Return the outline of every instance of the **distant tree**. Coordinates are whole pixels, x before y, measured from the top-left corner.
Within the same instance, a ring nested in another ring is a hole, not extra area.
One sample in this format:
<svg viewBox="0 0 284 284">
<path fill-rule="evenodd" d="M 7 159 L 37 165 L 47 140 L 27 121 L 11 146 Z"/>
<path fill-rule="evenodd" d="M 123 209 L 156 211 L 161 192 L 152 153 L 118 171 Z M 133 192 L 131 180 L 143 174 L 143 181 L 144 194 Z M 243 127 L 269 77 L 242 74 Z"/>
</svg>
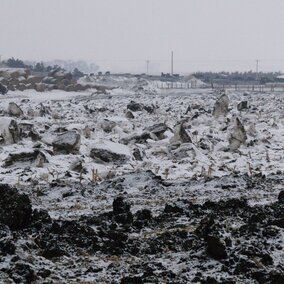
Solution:
<svg viewBox="0 0 284 284">
<path fill-rule="evenodd" d="M 26 65 L 22 60 L 16 59 L 13 57 L 11 58 L 10 58 L 6 61 L 4 63 L 7 67 L 14 68 L 28 68 L 31 66 Z"/>
<path fill-rule="evenodd" d="M 78 68 L 75 68 L 72 73 L 73 77 L 77 79 L 83 77 L 84 75 L 83 71 L 82 73 Z"/>
<path fill-rule="evenodd" d="M 36 63 L 35 67 L 33 69 L 34 71 L 39 72 L 45 72 L 46 70 L 45 66 L 44 66 L 43 62 L 39 62 L 37 63 Z"/>
</svg>

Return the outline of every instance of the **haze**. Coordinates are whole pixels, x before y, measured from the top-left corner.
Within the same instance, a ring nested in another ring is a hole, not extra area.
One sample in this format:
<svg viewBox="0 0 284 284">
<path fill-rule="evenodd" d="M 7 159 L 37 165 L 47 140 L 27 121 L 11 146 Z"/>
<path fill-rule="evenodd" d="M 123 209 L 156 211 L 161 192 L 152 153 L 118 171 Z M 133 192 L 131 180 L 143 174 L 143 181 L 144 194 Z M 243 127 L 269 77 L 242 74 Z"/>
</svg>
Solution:
<svg viewBox="0 0 284 284">
<path fill-rule="evenodd" d="M 3 60 L 12 57 L 30 60 L 81 59 L 97 63 L 102 71 L 109 70 L 113 72 L 146 72 L 146 60 L 149 60 L 150 73 L 170 72 L 170 54 L 173 49 L 175 61 L 174 68 L 175 73 L 189 73 L 195 71 L 234 71 L 255 70 L 256 59 L 260 59 L 259 66 L 260 71 L 275 71 L 284 70 L 284 38 L 281 33 L 284 25 L 284 0 L 141 0 L 45 0 L 1 0 L 0 7 L 1 11 L 0 24 L 0 52 Z"/>
</svg>

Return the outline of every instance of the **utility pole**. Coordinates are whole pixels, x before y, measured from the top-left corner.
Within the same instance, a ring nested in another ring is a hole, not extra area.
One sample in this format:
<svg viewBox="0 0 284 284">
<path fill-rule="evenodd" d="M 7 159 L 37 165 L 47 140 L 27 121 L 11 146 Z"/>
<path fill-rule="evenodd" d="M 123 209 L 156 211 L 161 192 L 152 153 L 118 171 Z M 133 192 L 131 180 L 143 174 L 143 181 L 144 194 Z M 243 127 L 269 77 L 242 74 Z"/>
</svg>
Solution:
<svg viewBox="0 0 284 284">
<path fill-rule="evenodd" d="M 172 50 L 171 55 L 171 74 L 173 77 L 173 69 L 174 59 L 174 55 Z"/>
<path fill-rule="evenodd" d="M 147 68 L 147 73 L 146 73 L 148 77 L 149 73 L 149 65 L 150 61 L 148 60 L 146 60 Z"/>
</svg>

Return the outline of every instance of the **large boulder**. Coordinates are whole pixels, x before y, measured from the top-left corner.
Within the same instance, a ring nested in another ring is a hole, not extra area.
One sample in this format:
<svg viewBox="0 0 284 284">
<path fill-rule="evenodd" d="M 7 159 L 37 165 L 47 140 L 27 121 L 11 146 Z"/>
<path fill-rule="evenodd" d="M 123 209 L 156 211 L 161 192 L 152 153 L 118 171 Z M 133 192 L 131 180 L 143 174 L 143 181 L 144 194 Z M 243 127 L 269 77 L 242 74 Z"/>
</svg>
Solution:
<svg viewBox="0 0 284 284">
<path fill-rule="evenodd" d="M 53 145 L 53 149 L 55 153 L 67 154 L 72 153 L 72 154 L 76 154 L 78 153 L 80 148 L 81 138 L 80 134 L 75 131 L 68 131 L 58 135 L 54 140 L 52 144 Z"/>
<path fill-rule="evenodd" d="M 184 126 L 184 122 L 181 122 L 175 127 L 174 132 L 174 136 L 170 139 L 170 143 L 173 144 L 191 143 L 192 143 L 192 141 L 190 137 L 186 131 L 185 127 Z"/>
<path fill-rule="evenodd" d="M 9 117 L 1 117 L 0 120 L 0 144 L 9 145 L 7 144 L 17 143 L 21 138 L 20 131 L 17 122 L 13 119 Z"/>
<path fill-rule="evenodd" d="M 160 124 L 156 124 L 148 128 L 148 130 L 149 132 L 155 134 L 153 135 L 157 136 L 157 138 L 161 140 L 162 139 L 164 139 L 164 135 L 165 131 L 169 130 L 167 125 L 163 123 L 158 123 Z"/>
<path fill-rule="evenodd" d="M 23 194 L 19 194 L 18 190 L 16 188 L 12 188 L 6 184 L 1 184 L 0 187 L 0 223 L 7 225 L 10 229 L 15 230 L 22 229 L 26 227 L 31 223 L 32 215 L 32 209 L 30 201 L 27 195 Z"/>
<path fill-rule="evenodd" d="M 236 150 L 243 144 L 245 144 L 247 137 L 245 129 L 240 120 L 236 117 L 235 119 L 235 123 L 232 131 L 229 137 L 229 139 L 230 149 L 234 151 L 235 150 Z"/>
<path fill-rule="evenodd" d="M 221 116 L 226 116 L 228 112 L 229 103 L 229 99 L 227 95 L 226 94 L 222 94 L 217 100 L 214 105 L 213 112 L 213 116 L 217 118 Z"/>
<path fill-rule="evenodd" d="M 124 145 L 118 143 L 114 143 L 109 141 L 105 141 L 104 143 L 98 144 L 94 147 L 92 148 L 90 152 L 90 156 L 97 162 L 102 163 L 107 163 L 122 164 L 126 162 L 130 157 L 130 155 L 128 147 Z"/>
<path fill-rule="evenodd" d="M 23 111 L 22 110 L 16 103 L 12 102 L 10 102 L 8 106 L 8 113 L 10 116 L 21 117 L 19 116 L 23 115 Z"/>
</svg>

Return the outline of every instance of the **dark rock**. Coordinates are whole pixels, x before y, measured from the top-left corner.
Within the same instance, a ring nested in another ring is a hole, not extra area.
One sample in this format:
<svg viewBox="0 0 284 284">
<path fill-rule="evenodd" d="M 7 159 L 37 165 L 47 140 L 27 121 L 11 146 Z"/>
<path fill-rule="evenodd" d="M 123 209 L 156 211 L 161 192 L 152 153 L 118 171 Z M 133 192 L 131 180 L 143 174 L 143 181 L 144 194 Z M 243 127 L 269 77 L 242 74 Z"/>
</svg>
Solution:
<svg viewBox="0 0 284 284">
<path fill-rule="evenodd" d="M 144 106 L 143 109 L 145 110 L 150 114 L 154 113 L 155 108 L 152 106 Z"/>
<path fill-rule="evenodd" d="M 139 135 L 135 135 L 121 139 L 121 143 L 126 145 L 130 143 L 131 142 L 141 144 L 145 144 L 149 138 L 150 140 L 151 138 L 151 136 L 149 132 L 143 132 L 143 133 Z"/>
<path fill-rule="evenodd" d="M 10 153 L 8 157 L 4 160 L 4 167 L 8 167 L 15 164 L 16 163 L 22 163 L 29 162 L 31 163 L 36 160 L 37 157 L 40 152 L 37 150 L 33 151 L 17 153 Z"/>
<path fill-rule="evenodd" d="M 0 83 L 0 94 L 5 95 L 8 91 L 8 90 L 5 86 Z"/>
<path fill-rule="evenodd" d="M 125 276 L 127 277 L 123 277 L 120 282 L 120 284 L 142 284 L 144 283 L 141 277 L 139 276 Z"/>
<path fill-rule="evenodd" d="M 132 154 L 135 159 L 135 160 L 140 161 L 144 160 L 143 159 L 140 151 L 138 148 L 136 148 L 134 149 Z"/>
<path fill-rule="evenodd" d="M 138 210 L 135 214 L 136 219 L 139 220 L 143 221 L 147 220 L 147 221 L 152 219 L 152 215 L 151 210 L 147 209 L 141 209 L 143 210 Z"/>
<path fill-rule="evenodd" d="M 138 111 L 142 111 L 144 107 L 143 104 L 138 103 L 133 101 L 129 101 L 131 102 L 127 105 L 127 109 L 128 109 L 134 112 Z"/>
<path fill-rule="evenodd" d="M 127 111 L 126 113 L 126 117 L 129 119 L 134 119 L 135 118 L 132 112 L 131 111 Z"/>
<path fill-rule="evenodd" d="M 281 228 L 284 228 L 284 217 L 282 218 L 276 219 L 271 222 L 271 224 Z"/>
<path fill-rule="evenodd" d="M 168 129 L 168 126 L 163 123 L 158 123 L 160 124 L 156 124 L 152 126 L 147 129 L 150 133 L 152 133 L 157 136 L 157 138 L 161 140 L 162 139 L 164 139 L 164 135 L 165 131 L 169 130 Z"/>
<path fill-rule="evenodd" d="M 8 226 L 13 230 L 22 229 L 30 225 L 32 217 L 32 210 L 31 206 L 30 201 L 27 195 L 23 194 L 19 194 L 17 189 L 11 187 L 5 184 L 0 184 L 0 197 L 1 195 L 0 204 L 0 222 Z"/>
<path fill-rule="evenodd" d="M 12 234 L 8 226 L 5 225 L 0 223 L 0 255 L 14 254 L 16 249 L 16 247 L 14 243 L 13 242 Z"/>
<path fill-rule="evenodd" d="M 206 237 L 207 249 L 207 253 L 214 258 L 214 259 L 219 260 L 227 258 L 227 255 L 225 243 L 219 238 L 215 236 L 210 235 Z"/>
<path fill-rule="evenodd" d="M 185 114 L 188 114 L 191 110 L 191 106 L 189 104 L 188 106 Z"/>
<path fill-rule="evenodd" d="M 54 140 L 52 144 L 55 153 L 68 154 L 73 153 L 71 154 L 76 154 L 79 152 L 81 140 L 80 134 L 79 134 L 75 131 L 68 131 L 58 135 Z"/>
<path fill-rule="evenodd" d="M 278 198 L 279 202 L 284 202 L 284 190 L 283 190 L 279 193 Z"/>
<path fill-rule="evenodd" d="M 183 213 L 183 209 L 179 207 L 176 205 L 166 204 L 164 210 L 165 213 Z"/>
<path fill-rule="evenodd" d="M 113 152 L 110 150 L 99 148 L 93 148 L 92 150 L 91 148 L 90 156 L 98 162 L 112 163 L 119 164 L 125 163 L 128 159 L 128 158 L 126 155 Z"/>
<path fill-rule="evenodd" d="M 113 207 L 113 213 L 114 215 L 124 213 L 126 213 L 130 212 L 131 205 L 127 202 L 126 202 L 122 196 L 120 196 L 115 198 L 112 205 Z"/>
<path fill-rule="evenodd" d="M 248 109 L 248 101 L 242 101 L 237 105 L 237 109 L 240 111 L 245 110 L 243 109 Z"/>
<path fill-rule="evenodd" d="M 9 273 L 11 278 L 17 283 L 30 284 L 34 282 L 37 278 L 35 271 L 32 269 L 30 265 L 21 262 L 17 262 L 13 268 Z"/>
</svg>

